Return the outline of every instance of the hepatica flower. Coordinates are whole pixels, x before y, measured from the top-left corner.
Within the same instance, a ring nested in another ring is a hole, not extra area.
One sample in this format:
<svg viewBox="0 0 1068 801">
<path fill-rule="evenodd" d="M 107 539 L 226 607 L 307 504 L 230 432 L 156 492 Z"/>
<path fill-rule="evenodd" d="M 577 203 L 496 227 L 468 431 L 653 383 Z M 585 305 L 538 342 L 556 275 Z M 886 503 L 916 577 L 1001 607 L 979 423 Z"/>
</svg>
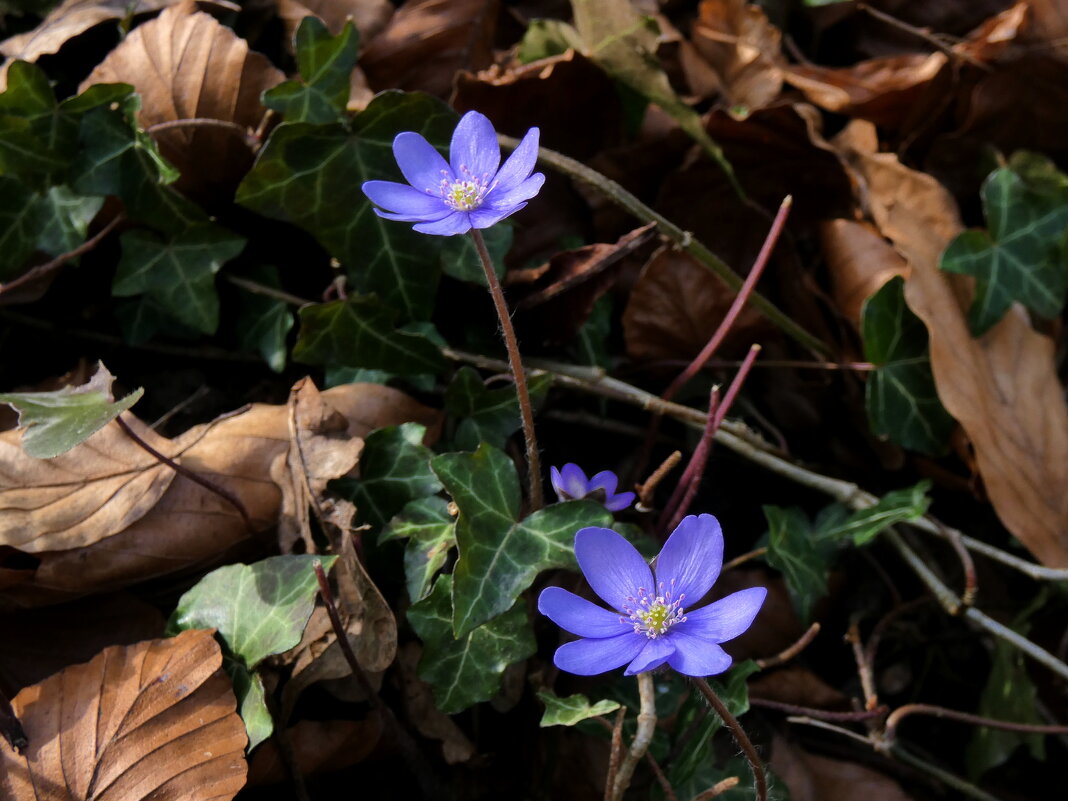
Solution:
<svg viewBox="0 0 1068 801">
<path fill-rule="evenodd" d="M 452 137 L 449 162 L 419 133 L 402 132 L 393 141 L 394 156 L 407 184 L 376 180 L 365 182 L 361 189 L 377 207 L 374 212 L 385 219 L 416 223 L 414 230 L 427 234 L 452 235 L 465 233 L 473 228 L 487 228 L 524 207 L 529 199 L 535 196 L 544 182 L 544 174 L 532 172 L 537 158 L 539 135 L 538 128 L 531 128 L 503 165 L 495 131 L 487 117 L 472 110 L 461 118 Z"/>
<path fill-rule="evenodd" d="M 682 674 L 702 677 L 722 673 L 730 667 L 732 660 L 719 644 L 735 638 L 750 627 L 768 592 L 761 586 L 740 591 L 695 610 L 691 605 L 700 601 L 717 579 L 722 565 L 723 539 L 720 527 L 713 515 L 685 517 L 666 542 L 655 562 L 655 573 L 630 543 L 610 529 L 592 527 L 580 530 L 575 537 L 575 551 L 579 565 L 595 593 L 613 609 L 605 609 L 557 586 L 546 588 L 539 597 L 538 609 L 557 624 L 582 639 L 559 646 L 553 660 L 560 669 L 580 675 L 595 675 L 627 664 L 626 675 L 638 674 L 666 664 Z"/>
<path fill-rule="evenodd" d="M 550 467 L 551 482 L 560 501 L 585 498 L 590 496 L 602 503 L 610 511 L 619 511 L 628 507 L 635 500 L 635 493 L 631 492 L 616 493 L 618 478 L 612 471 L 601 471 L 588 480 L 585 473 L 577 464 L 569 463 L 560 469 Z"/>
</svg>

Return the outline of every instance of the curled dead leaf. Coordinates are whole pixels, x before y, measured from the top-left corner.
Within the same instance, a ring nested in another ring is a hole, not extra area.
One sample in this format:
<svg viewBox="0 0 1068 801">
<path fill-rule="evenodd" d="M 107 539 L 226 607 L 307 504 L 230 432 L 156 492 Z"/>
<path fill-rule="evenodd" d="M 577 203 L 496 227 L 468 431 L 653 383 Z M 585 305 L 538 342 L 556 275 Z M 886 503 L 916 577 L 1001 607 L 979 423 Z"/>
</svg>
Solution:
<svg viewBox="0 0 1068 801">
<path fill-rule="evenodd" d="M 0 432 L 0 544 L 39 560 L 31 577 L 0 592 L 0 602 L 31 606 L 215 565 L 231 551 L 249 548 L 252 536 L 234 506 L 216 494 L 165 466 L 133 444 L 113 422 L 65 455 L 46 461 L 29 458 L 18 445 L 18 431 Z M 288 407 L 256 404 L 244 410 L 193 428 L 171 441 L 156 435 L 129 414 L 122 418 L 155 449 L 239 497 L 257 530 L 266 530 L 280 519 L 284 485 L 292 482 L 285 469 L 291 446 Z M 345 416 L 348 438 L 361 438 L 374 428 L 415 420 L 434 427 L 439 414 L 395 390 L 376 384 L 342 385 L 322 393 L 324 401 Z"/>
<path fill-rule="evenodd" d="M 865 301 L 895 275 L 904 275 L 907 271 L 907 264 L 901 256 L 871 225 L 844 219 L 823 221 L 819 226 L 820 245 L 830 273 L 834 299 L 838 310 L 859 327 L 862 308 Z"/>
<path fill-rule="evenodd" d="M 912 797 L 905 793 L 895 780 L 859 763 L 823 757 L 808 752 L 779 735 L 774 735 L 770 763 L 775 772 L 788 787 L 792 801 L 853 801 L 859 797 L 870 801 L 911 801 Z"/>
<path fill-rule="evenodd" d="M 320 18 L 334 36 L 338 35 L 347 21 L 351 20 L 359 32 L 361 41 L 368 42 L 385 27 L 394 12 L 394 6 L 387 0 L 277 0 L 278 14 L 285 24 L 288 38 L 292 39 L 303 17 L 311 15 Z"/>
<path fill-rule="evenodd" d="M 170 639 L 107 648 L 88 663 L 73 666 L 21 691 L 11 702 L 30 742 L 22 755 L 0 747 L 0 796 L 11 801 L 136 801 L 153 798 L 179 798 L 191 801 L 224 801 L 231 798 L 244 786 L 247 767 L 243 756 L 247 738 L 228 676 L 221 670 L 222 654 L 210 631 L 193 630 Z"/>
<path fill-rule="evenodd" d="M 1068 468 L 1068 407 L 1057 375 L 1053 340 L 1033 330 L 1023 308 L 1015 307 L 996 325 L 977 340 L 971 336 L 965 313 L 972 290 L 971 278 L 943 273 L 938 267 L 941 253 L 962 227 L 953 198 L 932 176 L 904 167 L 893 154 L 877 153 L 875 130 L 870 124 L 857 121 L 847 127 L 838 142 L 866 187 L 873 221 L 910 265 L 905 287 L 906 303 L 924 322 L 929 332 L 932 368 L 940 400 L 971 440 L 985 488 L 1001 521 L 1044 565 L 1060 567 L 1068 566 Z"/>
<path fill-rule="evenodd" d="M 248 43 L 209 15 L 195 10 L 192 0 L 186 0 L 164 11 L 159 17 L 134 29 L 93 71 L 82 84 L 82 90 L 95 83 L 128 83 L 135 87 L 143 99 L 138 119 L 144 128 L 174 121 L 205 118 L 236 124 L 235 130 L 209 125 L 181 125 L 154 133 L 162 155 L 181 171 L 177 187 L 194 196 L 217 201 L 219 192 L 228 197 L 252 164 L 253 154 L 241 131 L 258 127 L 266 111 L 259 101 L 263 91 L 283 81 L 285 76 L 261 54 L 249 51 Z"/>
</svg>

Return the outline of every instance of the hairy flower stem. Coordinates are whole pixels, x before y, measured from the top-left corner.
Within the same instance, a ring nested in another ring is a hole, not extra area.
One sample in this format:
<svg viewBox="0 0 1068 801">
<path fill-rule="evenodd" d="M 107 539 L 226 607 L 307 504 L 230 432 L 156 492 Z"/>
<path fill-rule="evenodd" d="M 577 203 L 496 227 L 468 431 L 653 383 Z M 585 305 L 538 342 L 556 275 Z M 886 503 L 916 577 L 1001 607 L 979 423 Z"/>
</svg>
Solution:
<svg viewBox="0 0 1068 801">
<path fill-rule="evenodd" d="M 470 232 L 481 262 L 502 330 L 517 394 L 526 446 L 530 511 L 534 512 L 541 508 L 543 501 L 540 458 L 534 425 L 533 410 L 517 340 L 502 289 L 481 233 L 473 227 Z"/>
<path fill-rule="evenodd" d="M 646 753 L 651 742 L 656 723 L 655 690 L 651 672 L 644 672 L 637 675 L 640 705 L 635 736 L 629 749 L 624 756 L 614 776 L 608 776 L 612 788 L 610 798 L 614 801 L 620 801 L 630 782 L 636 765 Z"/>
<path fill-rule="evenodd" d="M 713 708 L 731 731 L 736 742 L 742 750 L 750 765 L 754 778 L 757 801 L 767 801 L 767 785 L 764 767 L 756 750 L 746 733 L 737 720 L 722 701 L 711 688 L 705 679 L 697 677 L 692 677 L 693 684 Z"/>
</svg>

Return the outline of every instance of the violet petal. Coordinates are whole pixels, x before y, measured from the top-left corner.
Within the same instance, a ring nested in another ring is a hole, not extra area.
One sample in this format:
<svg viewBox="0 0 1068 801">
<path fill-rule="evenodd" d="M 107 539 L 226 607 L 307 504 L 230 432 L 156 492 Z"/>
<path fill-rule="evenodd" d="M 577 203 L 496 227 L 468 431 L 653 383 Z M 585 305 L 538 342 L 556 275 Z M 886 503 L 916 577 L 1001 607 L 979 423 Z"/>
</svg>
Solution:
<svg viewBox="0 0 1068 801">
<path fill-rule="evenodd" d="M 683 608 L 695 604 L 706 594 L 718 577 L 722 566 L 723 550 L 723 537 L 719 523 L 713 515 L 703 514 L 699 516 L 690 515 L 684 518 L 667 540 L 656 560 L 657 587 L 662 583 L 675 599 L 683 598 Z"/>
<path fill-rule="evenodd" d="M 579 530 L 575 537 L 575 554 L 582 571 L 595 592 L 614 609 L 623 610 L 625 606 L 633 606 L 635 598 L 641 589 L 653 591 L 653 578 L 651 570 L 633 545 L 616 532 L 606 528 L 590 527 Z"/>
<path fill-rule="evenodd" d="M 454 132 L 450 148 L 450 161 L 455 174 L 461 181 L 471 177 L 479 178 L 488 184 L 492 180 L 500 163 L 500 149 L 493 126 L 489 119 L 479 112 L 470 111 L 463 115 Z"/>
<path fill-rule="evenodd" d="M 648 639 L 644 647 L 634 660 L 627 667 L 624 675 L 633 675 L 653 669 L 663 664 L 675 653 L 675 647 L 672 641 L 666 637 Z"/>
<path fill-rule="evenodd" d="M 729 669 L 733 659 L 717 644 L 702 638 L 688 635 L 684 629 L 676 627 L 667 636 L 676 648 L 668 660 L 668 665 L 678 672 L 685 675 L 702 677 L 716 675 Z"/>
<path fill-rule="evenodd" d="M 497 186 L 503 191 L 507 191 L 518 185 L 530 176 L 537 160 L 540 131 L 535 126 L 526 133 L 518 146 L 505 161 L 496 175 Z"/>
<path fill-rule="evenodd" d="M 540 593 L 538 600 L 538 610 L 566 631 L 582 637 L 597 638 L 605 638 L 614 637 L 634 629 L 630 623 L 622 622 L 619 613 L 610 611 L 559 587 L 548 587 Z"/>
<path fill-rule="evenodd" d="M 408 185 L 394 182 L 377 180 L 364 183 L 361 188 L 365 195 L 376 205 L 387 211 L 413 216 L 433 216 L 450 211 L 439 196 L 426 194 Z"/>
<path fill-rule="evenodd" d="M 561 645 L 554 654 L 554 664 L 562 670 L 579 675 L 596 675 L 619 667 L 635 658 L 645 645 L 646 638 L 632 631 L 615 637 L 579 640 Z"/>
<path fill-rule="evenodd" d="M 472 227 L 467 213 L 461 212 L 454 212 L 438 221 L 421 223 L 413 226 L 414 230 L 423 233 L 439 235 L 453 235 L 465 233 Z"/>
<path fill-rule="evenodd" d="M 452 182 L 455 178 L 451 168 L 438 151 L 420 134 L 413 132 L 403 132 L 396 136 L 393 143 L 393 152 L 398 165 L 407 181 L 417 190 L 430 194 L 439 195 L 442 180 Z"/>
<path fill-rule="evenodd" d="M 741 634 L 751 626 L 767 595 L 767 589 L 763 587 L 751 587 L 731 594 L 711 604 L 692 611 L 686 610 L 686 620 L 676 626 L 678 631 L 714 642 L 724 642 L 733 639 Z"/>
</svg>

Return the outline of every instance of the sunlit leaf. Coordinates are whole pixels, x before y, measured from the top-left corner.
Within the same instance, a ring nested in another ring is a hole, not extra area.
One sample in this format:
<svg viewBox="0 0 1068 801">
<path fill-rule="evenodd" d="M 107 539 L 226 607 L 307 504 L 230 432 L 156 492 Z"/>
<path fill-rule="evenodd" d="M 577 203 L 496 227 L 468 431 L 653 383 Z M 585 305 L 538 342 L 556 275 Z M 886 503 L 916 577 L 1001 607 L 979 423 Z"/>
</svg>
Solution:
<svg viewBox="0 0 1068 801">
<path fill-rule="evenodd" d="M 356 63 L 359 41 L 358 32 L 350 20 L 338 35 L 332 37 L 324 23 L 317 16 L 304 16 L 296 33 L 295 44 L 300 80 L 289 80 L 265 92 L 263 96 L 264 105 L 282 114 L 288 122 L 304 122 L 322 124 L 337 122 L 343 118 L 349 96 L 351 75 Z"/>
<path fill-rule="evenodd" d="M 924 515 L 930 503 L 930 498 L 926 495 L 931 486 L 930 480 L 924 480 L 911 487 L 889 492 L 868 508 L 854 511 L 845 521 L 827 526 L 817 526 L 816 537 L 838 540 L 850 539 L 858 546 L 867 544 L 886 528 L 899 523 L 913 521 Z"/>
<path fill-rule="evenodd" d="M 585 526 L 610 526 L 613 518 L 602 505 L 589 501 L 571 501 L 546 507 L 519 521 L 520 489 L 514 465 L 503 452 L 484 443 L 473 453 L 449 453 L 436 456 L 430 464 L 459 508 L 456 535 L 459 554 L 454 571 L 454 632 L 459 637 L 509 609 L 519 594 L 529 586 L 538 573 L 549 568 L 574 566 L 574 534 Z"/>
<path fill-rule="evenodd" d="M 240 296 L 238 312 L 235 325 L 239 340 L 244 350 L 259 353 L 271 369 L 278 373 L 285 369 L 288 354 L 287 336 L 294 324 L 294 314 L 289 304 L 284 300 L 245 290 Z M 259 284 L 274 288 L 281 287 L 277 268 L 265 265 L 256 267 L 249 276 Z"/>
<path fill-rule="evenodd" d="M 546 708 L 539 725 L 544 728 L 557 725 L 572 726 L 584 720 L 610 713 L 620 708 L 620 703 L 605 699 L 592 704 L 585 695 L 577 694 L 561 698 L 555 695 L 551 690 L 546 689 L 538 692 L 537 697 L 542 701 Z"/>
<path fill-rule="evenodd" d="M 144 393 L 140 387 L 118 401 L 112 400 L 111 387 L 114 378 L 101 362 L 91 379 L 86 384 L 47 392 L 10 393 L 0 394 L 0 403 L 8 403 L 17 410 L 19 427 L 23 429 L 22 446 L 27 454 L 36 458 L 52 458 L 75 447 L 133 405 Z"/>
<path fill-rule="evenodd" d="M 407 539 L 403 562 L 409 598 L 414 602 L 424 598 L 429 591 L 434 577 L 445 563 L 451 550 L 455 545 L 455 519 L 449 512 L 449 503 L 438 495 L 410 501 L 390 522 L 381 535 L 380 542 L 392 539 Z"/>
</svg>

